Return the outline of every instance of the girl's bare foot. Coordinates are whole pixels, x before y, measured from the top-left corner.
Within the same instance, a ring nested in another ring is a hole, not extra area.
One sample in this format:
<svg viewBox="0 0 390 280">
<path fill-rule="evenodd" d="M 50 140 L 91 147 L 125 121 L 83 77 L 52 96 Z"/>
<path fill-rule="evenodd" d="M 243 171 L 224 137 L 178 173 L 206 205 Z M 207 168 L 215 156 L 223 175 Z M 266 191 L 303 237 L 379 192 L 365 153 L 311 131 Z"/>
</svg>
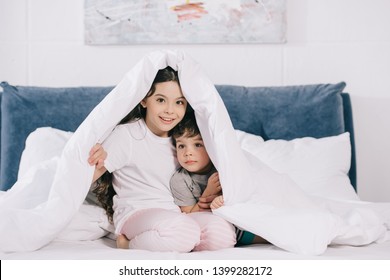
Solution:
<svg viewBox="0 0 390 280">
<path fill-rule="evenodd" d="M 129 241 L 126 237 L 126 236 L 121 234 L 117 237 L 116 242 L 117 248 L 124 249 L 129 249 Z"/>
</svg>

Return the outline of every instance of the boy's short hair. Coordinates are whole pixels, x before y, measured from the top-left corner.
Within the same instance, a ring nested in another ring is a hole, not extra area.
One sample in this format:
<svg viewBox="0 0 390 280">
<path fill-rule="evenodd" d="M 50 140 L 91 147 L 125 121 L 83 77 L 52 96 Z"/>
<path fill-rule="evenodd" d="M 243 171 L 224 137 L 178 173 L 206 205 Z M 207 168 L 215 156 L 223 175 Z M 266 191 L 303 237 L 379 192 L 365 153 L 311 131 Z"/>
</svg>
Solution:
<svg viewBox="0 0 390 280">
<path fill-rule="evenodd" d="M 196 121 L 195 116 L 192 112 L 192 114 L 187 114 L 178 125 L 175 126 L 171 131 L 172 140 L 174 145 L 176 145 L 176 139 L 184 135 L 188 137 L 194 137 L 198 135 L 200 135 L 200 131 L 198 127 Z"/>
</svg>

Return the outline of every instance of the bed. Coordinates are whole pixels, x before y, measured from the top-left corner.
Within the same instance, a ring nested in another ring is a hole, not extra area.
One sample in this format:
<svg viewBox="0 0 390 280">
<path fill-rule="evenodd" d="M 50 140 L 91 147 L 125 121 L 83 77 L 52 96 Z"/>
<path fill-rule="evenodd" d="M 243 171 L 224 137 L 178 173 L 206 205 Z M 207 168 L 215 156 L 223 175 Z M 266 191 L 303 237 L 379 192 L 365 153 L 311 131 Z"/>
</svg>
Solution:
<svg viewBox="0 0 390 280">
<path fill-rule="evenodd" d="M 289 175 L 306 191 L 333 199 L 358 200 L 357 191 L 354 133 L 351 101 L 349 94 L 344 92 L 345 82 L 334 84 L 321 84 L 272 87 L 248 87 L 232 85 L 216 85 L 216 89 L 222 98 L 236 131 L 236 136 L 243 149 L 253 152 L 275 170 Z M 71 135 L 97 104 L 111 91 L 114 87 L 87 87 L 57 88 L 22 86 L 17 86 L 2 82 L 1 105 L 1 153 L 0 178 L 2 191 L 8 191 L 25 171 L 37 161 L 47 159 L 58 155 Z M 136 250 L 123 250 L 115 248 L 115 242 L 102 212 L 98 220 L 72 221 L 67 229 L 48 244 L 35 251 L 0 253 L 0 258 L 9 260 L 20 259 L 56 259 L 60 260 L 89 259 L 133 259 L 195 260 L 213 259 L 218 260 L 295 259 L 299 260 L 312 259 L 382 259 L 386 260 L 390 258 L 390 241 L 361 246 L 331 245 L 322 255 L 305 255 L 292 253 L 271 244 L 258 244 L 211 252 L 195 252 L 184 254 L 151 252 Z M 310 169 L 310 174 L 301 170 Z M 88 198 L 84 204 L 89 205 Z"/>
</svg>

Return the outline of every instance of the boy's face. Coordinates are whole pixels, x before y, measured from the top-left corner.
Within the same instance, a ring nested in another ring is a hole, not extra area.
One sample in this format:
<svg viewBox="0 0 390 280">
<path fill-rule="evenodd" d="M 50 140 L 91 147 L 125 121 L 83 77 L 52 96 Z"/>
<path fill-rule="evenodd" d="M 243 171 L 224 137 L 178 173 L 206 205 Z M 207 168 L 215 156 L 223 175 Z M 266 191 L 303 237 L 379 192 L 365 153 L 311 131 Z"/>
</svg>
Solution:
<svg viewBox="0 0 390 280">
<path fill-rule="evenodd" d="M 183 136 L 176 138 L 176 145 L 177 157 L 180 165 L 189 172 L 201 174 L 209 172 L 212 166 L 212 164 L 204 145 L 203 141 L 200 135 L 197 135 L 193 137 L 187 137 L 185 133 Z"/>
</svg>

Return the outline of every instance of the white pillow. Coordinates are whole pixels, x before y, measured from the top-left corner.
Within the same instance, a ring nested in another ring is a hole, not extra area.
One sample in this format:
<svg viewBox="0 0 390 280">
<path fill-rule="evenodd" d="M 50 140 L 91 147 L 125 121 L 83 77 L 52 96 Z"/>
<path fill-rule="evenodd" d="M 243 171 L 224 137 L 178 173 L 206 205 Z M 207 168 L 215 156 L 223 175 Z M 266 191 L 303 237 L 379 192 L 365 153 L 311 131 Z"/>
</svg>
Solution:
<svg viewBox="0 0 390 280">
<path fill-rule="evenodd" d="M 69 223 L 60 233 L 56 238 L 56 240 L 68 241 L 89 240 L 95 240 L 107 235 L 109 233 L 114 231 L 113 225 L 109 223 L 104 209 L 98 206 L 89 204 L 85 202 L 81 206 L 79 210 Z"/>
<path fill-rule="evenodd" d="M 351 154 L 351 148 L 349 134 L 348 132 L 336 136 L 320 138 L 319 139 L 308 137 L 300 138 L 288 141 L 284 140 L 272 140 L 264 141 L 261 137 L 240 131 L 236 131 L 237 137 L 243 149 L 254 155 L 274 170 L 289 175 L 303 190 L 309 194 L 328 198 L 346 200 L 359 200 L 359 199 L 351 184 L 348 176 L 348 172 L 350 168 Z"/>
<path fill-rule="evenodd" d="M 50 171 L 42 170 L 41 166 L 48 162 L 52 162 L 55 158 L 59 158 L 67 142 L 73 134 L 73 132 L 68 132 L 50 127 L 41 127 L 32 132 L 27 138 L 25 148 L 22 155 L 19 167 L 18 180 L 25 179 L 30 180 L 28 176 L 33 176 L 36 170 L 46 173 L 46 177 L 54 176 L 55 168 Z M 109 223 L 105 212 L 102 208 L 85 201 L 81 206 L 78 213 L 75 215 L 67 226 L 57 237 L 58 240 L 93 240 L 104 236 L 108 233 L 114 231 L 113 226 Z M 51 184 L 51 182 L 47 182 L 46 185 Z"/>
<path fill-rule="evenodd" d="M 50 127 L 41 127 L 30 133 L 26 140 L 25 147 L 20 160 L 18 174 L 18 180 L 33 166 L 44 161 L 52 158 L 56 156 L 60 156 L 65 145 L 70 138 L 73 134 L 72 132 L 68 132 Z"/>
</svg>

